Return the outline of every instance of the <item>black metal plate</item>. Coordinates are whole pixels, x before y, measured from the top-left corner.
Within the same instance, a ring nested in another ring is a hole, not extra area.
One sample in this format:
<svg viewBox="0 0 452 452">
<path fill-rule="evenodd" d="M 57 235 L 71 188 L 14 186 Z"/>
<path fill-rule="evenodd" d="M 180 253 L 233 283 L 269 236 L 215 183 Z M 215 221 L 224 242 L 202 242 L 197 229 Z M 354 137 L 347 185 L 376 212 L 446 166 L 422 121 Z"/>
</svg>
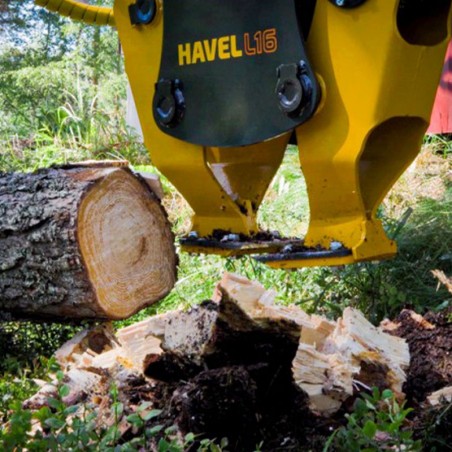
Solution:
<svg viewBox="0 0 452 452">
<path fill-rule="evenodd" d="M 303 60 L 307 63 L 307 72 L 310 78 L 314 77 L 304 49 L 302 33 L 297 15 L 296 0 L 163 0 L 164 38 L 159 80 L 180 80 L 185 101 L 185 110 L 180 124 L 167 127 L 156 122 L 165 133 L 185 141 L 200 145 L 226 147 L 253 144 L 279 135 L 294 128 L 308 119 L 316 108 L 320 94 L 318 86 L 314 84 L 312 102 L 306 106 L 300 117 L 291 118 L 280 110 L 275 89 L 277 82 L 277 68 L 283 64 L 295 64 Z M 178 46 L 190 43 L 190 50 L 194 50 L 195 42 L 202 42 L 204 58 L 206 54 L 205 39 L 212 50 L 212 40 L 226 36 L 235 36 L 236 45 L 229 37 L 229 54 L 242 52 L 242 56 L 219 59 L 217 41 L 214 61 L 199 62 L 199 57 L 196 64 L 187 64 L 188 60 L 183 58 L 184 65 L 179 65 Z M 257 48 L 257 42 L 253 39 L 256 32 L 276 29 L 277 49 L 273 52 L 251 55 L 245 55 L 245 34 L 249 33 L 250 43 L 249 49 Z"/>
<path fill-rule="evenodd" d="M 341 248 L 337 250 L 326 250 L 306 249 L 302 251 L 285 252 L 281 253 L 268 254 L 264 256 L 256 256 L 255 259 L 260 262 L 265 263 L 284 261 L 301 260 L 325 259 L 329 259 L 349 256 L 352 255 L 352 250 L 345 248 Z"/>
<path fill-rule="evenodd" d="M 287 246 L 296 246 L 302 243 L 300 240 L 285 238 L 270 240 L 257 240 L 250 237 L 246 240 L 230 241 L 222 241 L 209 238 L 181 238 L 180 243 L 183 251 L 211 254 L 226 254 L 230 256 L 239 256 L 249 254 L 277 253 Z M 223 253 L 223 251 L 229 251 L 229 253 Z"/>
</svg>

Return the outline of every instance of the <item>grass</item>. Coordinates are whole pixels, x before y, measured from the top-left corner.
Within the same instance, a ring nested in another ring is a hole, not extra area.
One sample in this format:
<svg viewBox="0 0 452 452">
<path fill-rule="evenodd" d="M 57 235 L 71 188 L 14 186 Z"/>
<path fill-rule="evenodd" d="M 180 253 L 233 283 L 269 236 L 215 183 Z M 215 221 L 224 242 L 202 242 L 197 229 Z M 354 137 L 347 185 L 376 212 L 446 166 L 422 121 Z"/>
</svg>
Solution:
<svg viewBox="0 0 452 452">
<path fill-rule="evenodd" d="M 192 305 L 210 297 L 214 287 L 224 271 L 233 271 L 258 280 L 267 287 L 277 290 L 279 302 L 299 304 L 308 311 L 337 316 L 345 306 L 354 306 L 364 311 L 374 323 L 386 316 L 394 316 L 402 307 L 409 306 L 420 312 L 446 307 L 452 300 L 445 289 L 438 287 L 430 272 L 438 267 L 447 274 L 452 273 L 452 185 L 449 179 L 451 152 L 438 151 L 438 143 L 432 147 L 431 139 L 418 160 L 417 168 L 407 173 L 387 197 L 381 210 L 388 234 L 399 241 L 399 253 L 395 259 L 379 263 L 366 263 L 334 268 L 306 268 L 292 271 L 272 270 L 248 257 L 224 259 L 214 256 L 180 254 L 179 278 L 173 291 L 162 301 L 132 318 L 127 323 L 154 313 Z M 89 158 L 127 158 L 133 161 L 135 170 L 159 173 L 154 167 L 150 166 L 143 149 L 129 134 L 111 143 L 108 152 L 104 149 L 108 143 L 96 149 L 80 145 L 78 140 L 62 142 L 60 138 L 39 134 L 25 146 L 13 141 L 0 156 L 0 170 L 31 170 L 56 163 Z M 289 146 L 282 164 L 269 189 L 259 213 L 259 221 L 265 229 L 280 230 L 283 235 L 302 236 L 308 227 L 309 209 L 305 183 L 300 170 L 296 148 Z M 166 178 L 162 177 L 165 196 L 164 204 L 177 235 L 187 233 L 190 222 L 191 209 Z M 124 149 L 125 155 L 117 153 L 118 148 Z"/>
<path fill-rule="evenodd" d="M 265 287 L 276 289 L 280 303 L 300 305 L 309 312 L 316 312 L 332 317 L 339 315 L 345 306 L 359 307 L 375 324 L 385 317 L 394 317 L 403 307 L 410 307 L 421 313 L 429 309 L 437 310 L 449 306 L 452 300 L 445 288 L 439 287 L 430 271 L 439 268 L 449 275 L 452 271 L 452 186 L 449 179 L 451 155 L 437 152 L 428 145 L 418 159 L 417 168 L 407 173 L 387 197 L 382 207 L 381 212 L 388 234 L 399 242 L 399 252 L 395 259 L 382 262 L 364 263 L 332 268 L 305 268 L 292 271 L 272 270 L 249 257 L 224 259 L 214 256 L 198 256 L 180 255 L 179 279 L 172 293 L 158 304 L 138 315 L 137 319 L 152 313 L 161 312 L 178 307 L 187 307 L 210 297 L 216 283 L 224 271 L 232 271 L 260 281 Z M 286 153 L 283 163 L 269 189 L 259 214 L 260 223 L 267 229 L 277 229 L 287 235 L 303 235 L 308 225 L 309 209 L 306 188 L 299 167 L 296 149 L 292 147 Z M 187 233 L 191 209 L 163 176 L 162 180 L 166 196 L 165 206 L 173 223 L 176 234 Z M 140 166 L 138 170 L 155 171 L 152 167 Z"/>
<path fill-rule="evenodd" d="M 437 284 L 430 271 L 438 268 L 448 274 L 452 274 L 452 184 L 450 178 L 450 165 L 452 157 L 448 143 L 429 140 L 414 169 L 408 171 L 388 196 L 381 208 L 381 214 L 389 234 L 398 240 L 399 252 L 396 258 L 385 262 L 356 264 L 343 267 L 323 268 L 305 268 L 292 271 L 272 270 L 248 257 L 238 259 L 213 256 L 180 254 L 179 277 L 173 291 L 158 303 L 125 321 L 115 322 L 118 328 L 154 314 L 177 308 L 186 308 L 210 298 L 216 284 L 224 271 L 235 272 L 260 281 L 265 287 L 277 290 L 279 303 L 299 305 L 307 311 L 337 317 L 347 305 L 360 308 L 374 324 L 386 317 L 393 317 L 405 307 L 410 307 L 421 313 L 429 309 L 437 310 L 452 305 L 451 295 Z M 97 137 L 96 144 L 87 143 L 73 135 L 54 136 L 43 130 L 29 140 L 16 139 L 3 143 L 0 155 L 0 171 L 31 171 L 39 167 L 91 158 L 125 158 L 132 162 L 136 170 L 159 173 L 150 163 L 147 154 L 131 133 L 119 131 Z M 47 357 L 79 327 L 25 323 L 3 323 L 0 329 L 0 347 L 7 359 L 3 361 L 1 381 L 16 379 L 15 385 L 0 387 L 0 397 L 23 399 L 30 395 L 33 387 L 18 369 L 33 369 L 39 357 Z M 305 183 L 300 171 L 296 149 L 291 147 L 287 151 L 283 162 L 268 191 L 259 214 L 259 219 L 264 228 L 281 231 L 285 235 L 302 236 L 308 227 L 309 209 Z M 165 194 L 164 204 L 176 234 L 187 233 L 190 222 L 191 209 L 169 181 L 162 177 Z"/>
</svg>

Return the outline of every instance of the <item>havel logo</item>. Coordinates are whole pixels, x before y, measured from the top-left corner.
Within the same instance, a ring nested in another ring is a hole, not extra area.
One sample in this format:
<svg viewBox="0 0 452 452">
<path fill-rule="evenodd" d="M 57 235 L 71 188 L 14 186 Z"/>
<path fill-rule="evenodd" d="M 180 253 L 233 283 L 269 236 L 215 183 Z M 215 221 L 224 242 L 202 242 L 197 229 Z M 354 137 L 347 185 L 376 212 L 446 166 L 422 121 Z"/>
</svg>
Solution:
<svg viewBox="0 0 452 452">
<path fill-rule="evenodd" d="M 268 54 L 276 52 L 278 47 L 277 31 L 274 27 L 270 29 L 259 30 L 251 37 L 250 33 L 246 33 L 239 38 L 235 35 L 229 35 L 211 39 L 207 39 L 178 45 L 178 61 L 180 66 L 210 62 L 214 61 L 218 59 L 225 60 L 232 58 L 239 58 L 245 56 L 254 56 L 264 54 Z"/>
</svg>

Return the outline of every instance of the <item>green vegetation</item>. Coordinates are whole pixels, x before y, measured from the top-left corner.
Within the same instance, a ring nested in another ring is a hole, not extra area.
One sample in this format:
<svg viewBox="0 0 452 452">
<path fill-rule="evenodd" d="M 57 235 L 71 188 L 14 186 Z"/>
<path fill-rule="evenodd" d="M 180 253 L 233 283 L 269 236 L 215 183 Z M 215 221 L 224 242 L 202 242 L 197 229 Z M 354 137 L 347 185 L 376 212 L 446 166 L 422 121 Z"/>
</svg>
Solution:
<svg viewBox="0 0 452 452">
<path fill-rule="evenodd" d="M 32 6 L 32 0 L 0 0 L 0 171 L 31 171 L 43 166 L 87 159 L 126 158 L 138 169 L 154 171 L 146 151 L 125 123 L 125 79 L 115 31 L 105 28 L 84 27 L 64 20 Z M 158 312 L 192 305 L 210 297 L 214 286 L 225 270 L 242 274 L 276 290 L 281 303 L 296 303 L 308 311 L 335 317 L 347 306 L 358 307 L 375 323 L 386 317 L 393 317 L 405 306 L 422 313 L 429 309 L 439 310 L 452 305 L 451 295 L 431 276 L 431 270 L 439 269 L 452 274 L 452 187 L 450 172 L 452 141 L 447 137 L 428 138 L 417 168 L 403 178 L 385 200 L 380 213 L 390 236 L 397 239 L 400 251 L 396 258 L 387 262 L 358 264 L 339 268 L 308 268 L 290 272 L 271 270 L 247 257 L 240 259 L 181 255 L 179 278 L 174 291 L 158 304 L 117 325 L 122 326 Z M 61 399 L 54 399 L 52 409 L 43 409 L 36 416 L 20 408 L 20 403 L 34 392 L 36 387 L 31 378 L 41 378 L 48 372 L 51 353 L 81 326 L 5 322 L 0 324 L 0 350 L 3 358 L 0 367 L 0 417 L 10 420 L 10 428 L 0 430 L 0 437 L 4 450 L 25 447 L 29 450 L 89 450 L 92 444 L 102 445 L 102 450 L 112 450 L 116 433 L 113 427 L 99 431 L 95 428 L 88 408 L 84 418 L 70 428 L 66 423 L 66 416 L 76 408 L 63 406 Z M 357 403 L 355 412 L 348 417 L 348 425 L 337 432 L 330 442 L 354 450 L 354 443 L 372 450 L 376 432 L 389 433 L 390 445 L 405 444 L 408 450 L 416 450 L 417 444 L 402 427 L 409 410 L 397 404 L 388 392 L 374 394 Z M 260 219 L 264 227 L 288 235 L 302 235 L 306 230 L 309 214 L 306 189 L 299 167 L 296 149 L 290 147 L 263 203 Z M 190 208 L 164 177 L 165 204 L 176 233 L 186 232 L 189 223 Z M 144 433 L 137 441 L 145 441 L 157 432 L 158 423 L 148 428 L 155 412 L 146 420 L 138 411 L 128 420 Z M 30 441 L 29 432 L 35 420 L 53 434 L 54 444 L 38 437 Z M 174 442 L 168 430 L 158 451 L 183 451 L 183 443 Z M 225 446 L 206 441 L 199 450 L 225 450 Z M 112 391 L 112 410 L 122 411 Z M 191 443 L 195 439 L 190 436 L 183 440 Z M 60 398 L 64 396 L 63 384 L 60 388 Z"/>
<path fill-rule="evenodd" d="M 127 415 L 125 419 L 135 433 L 132 440 L 119 442 L 121 436 L 119 421 L 124 413 L 124 405 L 118 399 L 118 392 L 116 388 L 112 388 L 110 392 L 111 402 L 109 409 L 110 415 L 108 425 L 100 424 L 96 419 L 97 415 L 91 406 L 82 404 L 68 405 L 62 400 L 69 395 L 69 387 L 63 384 L 63 375 L 62 371 L 57 371 L 58 384 L 56 396 L 48 398 L 48 405 L 33 413 L 22 408 L 20 402 L 16 401 L 12 405 L 13 412 L 9 420 L 9 427 L 0 429 L 0 443 L 3 451 L 20 450 L 62 452 L 67 451 L 128 451 L 147 450 L 151 448 L 157 452 L 182 452 L 192 445 L 196 445 L 196 452 L 219 452 L 226 451 L 227 440 L 223 439 L 219 444 L 212 440 L 197 440 L 194 434 L 188 434 L 183 438 L 178 438 L 173 427 L 165 428 L 157 423 L 161 410 L 150 409 L 150 404 L 146 402 L 139 405 L 135 412 Z"/>
<path fill-rule="evenodd" d="M 347 425 L 338 429 L 330 438 L 325 447 L 324 451 L 332 450 L 347 451 L 377 452 L 383 450 L 389 450 L 413 452 L 422 450 L 420 441 L 413 441 L 413 432 L 403 427 L 408 415 L 412 410 L 399 404 L 390 390 L 386 390 L 381 393 L 378 389 L 374 388 L 371 395 L 367 394 L 356 400 L 353 413 L 347 416 Z"/>
</svg>

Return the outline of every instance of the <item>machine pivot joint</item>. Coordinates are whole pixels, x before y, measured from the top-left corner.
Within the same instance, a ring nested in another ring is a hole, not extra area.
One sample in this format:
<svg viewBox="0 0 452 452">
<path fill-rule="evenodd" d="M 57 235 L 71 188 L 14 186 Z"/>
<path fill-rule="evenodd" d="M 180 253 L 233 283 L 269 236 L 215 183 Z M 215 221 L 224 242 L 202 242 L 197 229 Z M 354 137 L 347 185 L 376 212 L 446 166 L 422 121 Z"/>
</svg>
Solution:
<svg viewBox="0 0 452 452">
<path fill-rule="evenodd" d="M 137 0 L 136 3 L 130 5 L 129 10 L 130 20 L 132 25 L 146 25 L 152 22 L 156 14 L 156 5 L 155 0 Z"/>
<path fill-rule="evenodd" d="M 290 117 L 297 117 L 302 115 L 304 108 L 312 101 L 313 84 L 306 70 L 306 64 L 303 60 L 298 64 L 288 64 L 282 65 L 277 68 L 277 72 L 278 80 L 276 88 L 276 92 L 278 99 L 280 109 Z"/>
<path fill-rule="evenodd" d="M 161 79 L 155 86 L 156 90 L 153 107 L 154 111 L 154 117 L 159 124 L 164 127 L 175 127 L 182 121 L 185 110 L 185 99 L 182 90 L 182 84 L 180 80 L 173 80 Z"/>
</svg>

